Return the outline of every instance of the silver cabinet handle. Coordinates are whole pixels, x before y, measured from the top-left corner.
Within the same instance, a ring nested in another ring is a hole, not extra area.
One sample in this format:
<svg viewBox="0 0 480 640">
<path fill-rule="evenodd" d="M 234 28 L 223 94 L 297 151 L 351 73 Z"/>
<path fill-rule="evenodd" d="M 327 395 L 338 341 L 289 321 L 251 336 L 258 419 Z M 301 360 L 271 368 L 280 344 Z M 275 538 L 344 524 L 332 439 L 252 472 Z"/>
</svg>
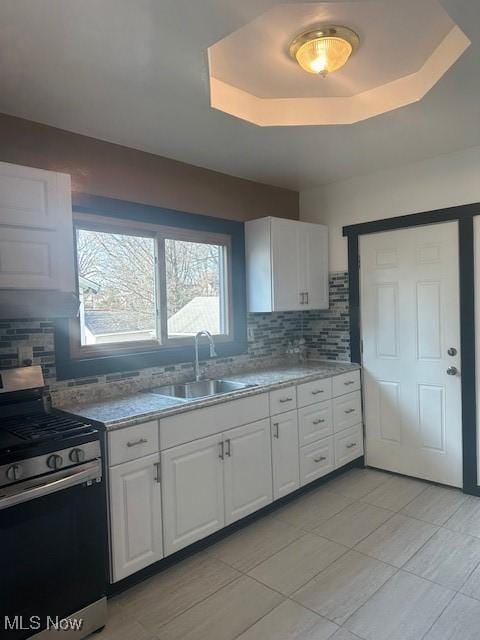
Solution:
<svg viewBox="0 0 480 640">
<path fill-rule="evenodd" d="M 154 479 L 157 483 L 159 483 L 161 482 L 160 475 L 160 462 L 155 462 L 157 463 L 154 463 L 155 472 Z"/>
<path fill-rule="evenodd" d="M 135 441 L 128 441 L 127 443 L 127 447 L 132 447 L 147 443 L 149 441 L 145 438 L 141 438 Z"/>
<path fill-rule="evenodd" d="M 225 442 L 226 446 L 225 455 L 229 457 L 231 457 L 231 441 L 230 439 L 226 439 Z"/>
<path fill-rule="evenodd" d="M 323 419 L 316 419 L 318 420 L 313 420 L 312 423 L 314 425 L 316 425 L 324 423 L 326 421 Z"/>
<path fill-rule="evenodd" d="M 299 295 L 300 299 L 300 303 L 301 305 L 305 304 L 304 297 L 305 294 L 302 292 L 300 292 Z"/>
<path fill-rule="evenodd" d="M 318 463 L 327 459 L 325 456 L 321 456 L 317 458 L 314 458 L 314 462 L 317 463 Z"/>
<path fill-rule="evenodd" d="M 351 443 L 347 445 L 346 446 L 347 449 L 350 449 L 356 446 L 356 444 L 358 443 L 354 442 L 352 443 Z"/>
<path fill-rule="evenodd" d="M 320 394 L 324 392 L 324 390 L 320 389 L 319 390 L 315 390 L 311 391 L 311 395 L 316 395 Z"/>
<path fill-rule="evenodd" d="M 350 414 L 356 411 L 355 410 L 354 408 L 353 408 L 349 408 L 351 409 L 348 409 L 344 411 L 346 415 L 347 414 Z"/>
<path fill-rule="evenodd" d="M 353 380 L 349 380 L 344 382 L 344 386 L 349 386 L 355 383 L 355 381 Z"/>
<path fill-rule="evenodd" d="M 273 437 L 279 439 L 279 423 L 275 423 L 273 424 L 274 430 Z"/>
<path fill-rule="evenodd" d="M 309 292 L 307 292 L 305 293 L 306 299 L 306 304 L 309 304 Z"/>
<path fill-rule="evenodd" d="M 293 401 L 293 398 L 291 397 L 280 398 L 279 401 L 280 403 L 284 403 Z"/>
<path fill-rule="evenodd" d="M 219 457 L 222 461 L 224 458 L 224 441 L 221 441 L 218 443 L 219 447 Z"/>
</svg>

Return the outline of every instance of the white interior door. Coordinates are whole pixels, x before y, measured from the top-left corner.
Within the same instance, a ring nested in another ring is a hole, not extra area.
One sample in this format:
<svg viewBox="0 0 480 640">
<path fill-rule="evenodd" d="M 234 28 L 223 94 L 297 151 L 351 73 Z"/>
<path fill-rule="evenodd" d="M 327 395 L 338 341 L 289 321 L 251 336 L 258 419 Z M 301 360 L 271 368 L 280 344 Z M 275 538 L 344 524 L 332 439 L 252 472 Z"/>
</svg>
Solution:
<svg viewBox="0 0 480 640">
<path fill-rule="evenodd" d="M 457 221 L 363 236 L 360 240 L 361 314 L 366 435 L 366 458 L 369 465 L 458 487 L 462 487 L 462 445 L 459 302 L 458 227 Z"/>
</svg>

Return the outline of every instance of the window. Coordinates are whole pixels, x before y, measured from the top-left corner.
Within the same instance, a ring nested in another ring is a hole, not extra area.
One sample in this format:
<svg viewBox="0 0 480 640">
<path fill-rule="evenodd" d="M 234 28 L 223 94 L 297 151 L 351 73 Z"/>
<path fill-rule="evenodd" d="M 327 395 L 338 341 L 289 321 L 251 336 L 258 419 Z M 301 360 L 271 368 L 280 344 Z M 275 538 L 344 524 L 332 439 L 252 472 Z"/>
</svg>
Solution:
<svg viewBox="0 0 480 640">
<path fill-rule="evenodd" d="M 73 332 L 73 352 L 79 356 L 98 351 L 103 353 L 177 346 L 192 342 L 192 338 L 198 331 L 206 329 L 216 336 L 216 340 L 231 340 L 233 323 L 230 296 L 230 236 L 142 224 L 132 228 L 127 222 L 98 224 L 79 218 L 76 225 L 76 245 L 78 290 L 81 303 L 79 319 Z"/>
<path fill-rule="evenodd" d="M 115 233 L 79 228 L 77 232 L 77 252 L 78 286 L 80 301 L 80 342 L 81 346 L 158 340 L 157 320 L 157 291 L 156 246 L 153 238 L 121 233 Z"/>
<path fill-rule="evenodd" d="M 167 329 L 168 337 L 177 339 L 187 336 L 193 336 L 202 329 L 206 329 L 215 336 L 228 334 L 228 315 L 226 307 L 225 264 L 225 246 L 217 244 L 193 242 L 166 238 L 165 244 L 166 287 L 167 295 Z"/>
</svg>

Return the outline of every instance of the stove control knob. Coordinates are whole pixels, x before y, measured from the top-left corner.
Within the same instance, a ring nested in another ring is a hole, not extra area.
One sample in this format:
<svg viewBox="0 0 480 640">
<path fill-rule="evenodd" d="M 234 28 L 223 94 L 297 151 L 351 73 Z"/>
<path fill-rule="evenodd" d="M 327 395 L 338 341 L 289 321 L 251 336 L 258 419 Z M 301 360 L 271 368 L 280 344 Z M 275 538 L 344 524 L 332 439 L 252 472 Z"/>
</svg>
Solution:
<svg viewBox="0 0 480 640">
<path fill-rule="evenodd" d="M 60 455 L 56 454 L 53 454 L 48 457 L 46 462 L 48 467 L 55 470 L 60 468 L 63 464 L 63 459 Z"/>
<path fill-rule="evenodd" d="M 69 454 L 69 458 L 72 463 L 80 463 L 84 461 L 85 459 L 85 453 L 83 449 L 77 448 L 75 448 L 71 450 Z"/>
<path fill-rule="evenodd" d="M 23 474 L 23 470 L 20 464 L 13 464 L 12 465 L 8 467 L 6 471 L 6 475 L 7 479 L 11 481 L 15 481 L 19 480 L 22 476 Z"/>
</svg>

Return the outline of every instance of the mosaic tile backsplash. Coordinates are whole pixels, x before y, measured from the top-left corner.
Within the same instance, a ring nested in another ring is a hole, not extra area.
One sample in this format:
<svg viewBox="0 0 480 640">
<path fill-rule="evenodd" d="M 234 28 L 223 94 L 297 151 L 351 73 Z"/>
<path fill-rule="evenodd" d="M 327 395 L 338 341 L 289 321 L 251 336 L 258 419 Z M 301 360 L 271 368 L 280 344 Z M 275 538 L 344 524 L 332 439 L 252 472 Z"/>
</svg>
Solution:
<svg viewBox="0 0 480 640">
<path fill-rule="evenodd" d="M 288 312 L 264 314 L 248 314 L 248 352 L 242 355 L 208 361 L 204 363 L 209 376 L 224 376 L 241 368 L 253 368 L 282 359 L 291 341 L 305 337 L 308 356 L 336 360 L 349 360 L 348 283 L 347 273 L 330 274 L 330 309 L 326 311 Z M 192 376 L 192 362 L 166 366 L 72 380 L 57 380 L 55 366 L 54 323 L 47 319 L 0 321 L 0 369 L 18 366 L 17 354 L 19 346 L 29 346 L 33 348 L 34 363 L 42 366 L 54 404 L 59 405 L 70 402 L 94 401 L 98 399 L 161 385 L 167 382 L 183 380 Z"/>
<path fill-rule="evenodd" d="M 308 351 L 312 355 L 330 360 L 345 361 L 350 361 L 349 299 L 348 272 L 330 273 L 329 282 L 329 310 L 308 312 L 308 320 L 305 325 L 305 337 Z"/>
</svg>

